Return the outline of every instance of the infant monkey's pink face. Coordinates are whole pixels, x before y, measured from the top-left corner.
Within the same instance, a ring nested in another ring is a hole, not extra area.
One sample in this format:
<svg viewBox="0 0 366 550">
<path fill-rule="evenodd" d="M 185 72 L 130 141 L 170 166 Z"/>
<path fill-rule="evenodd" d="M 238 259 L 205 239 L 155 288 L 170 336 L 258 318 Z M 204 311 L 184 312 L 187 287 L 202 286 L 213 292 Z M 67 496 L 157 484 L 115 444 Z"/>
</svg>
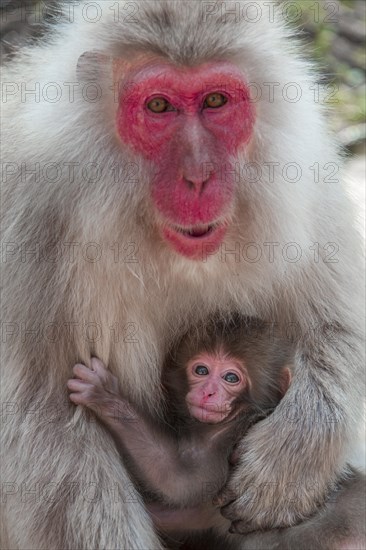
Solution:
<svg viewBox="0 0 366 550">
<path fill-rule="evenodd" d="M 242 393 L 250 388 L 250 381 L 245 366 L 242 361 L 229 355 L 222 351 L 215 353 L 210 353 L 204 352 L 196 356 L 189 361 L 187 365 L 187 374 L 189 386 L 189 391 L 186 397 L 186 402 L 191 416 L 200 421 L 206 423 L 218 423 L 222 421 L 231 413 L 234 400 Z"/>
</svg>

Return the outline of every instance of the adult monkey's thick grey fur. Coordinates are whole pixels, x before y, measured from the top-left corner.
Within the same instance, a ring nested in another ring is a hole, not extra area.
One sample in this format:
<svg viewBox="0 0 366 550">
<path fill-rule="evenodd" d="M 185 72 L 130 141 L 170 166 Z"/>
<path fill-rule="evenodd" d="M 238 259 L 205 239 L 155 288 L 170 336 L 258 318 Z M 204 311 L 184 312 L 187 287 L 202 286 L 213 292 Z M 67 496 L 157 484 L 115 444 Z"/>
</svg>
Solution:
<svg viewBox="0 0 366 550">
<path fill-rule="evenodd" d="M 2 547 L 28 549 L 161 548 L 140 500 L 131 493 L 131 485 L 111 439 L 98 424 L 91 424 L 70 406 L 64 389 L 74 363 L 98 355 L 120 379 L 128 397 L 154 414 L 160 398 L 160 365 L 172 339 L 192 322 L 219 309 L 224 313 L 237 309 L 287 328 L 289 322 L 298 341 L 297 368 L 291 387 L 279 407 L 278 423 L 268 419 L 255 426 L 245 439 L 241 464 L 228 488 L 239 488 L 231 516 L 255 528 L 289 525 L 310 514 L 344 468 L 345 456 L 354 438 L 363 405 L 362 284 L 359 241 L 352 224 L 353 214 L 341 182 L 329 180 L 333 167 L 340 165 L 335 144 L 326 129 L 320 104 L 314 101 L 314 78 L 282 24 L 270 22 L 266 11 L 255 24 L 244 17 L 222 16 L 230 7 L 229 2 L 209 16 L 206 2 L 139 1 L 134 23 L 121 0 L 119 22 L 114 22 L 116 2 L 102 1 L 102 18 L 94 24 L 83 20 L 81 9 L 75 8 L 75 23 L 60 24 L 51 42 L 28 49 L 3 72 L 3 82 L 44 86 L 52 81 L 62 85 L 62 100 L 52 103 L 41 93 L 40 101 L 8 95 L 2 109 L 4 178 L 3 200 L 5 315 L 2 384 L 2 401 L 8 403 L 2 442 L 5 490 L 2 523 Z M 261 167 L 260 175 L 243 170 L 224 250 L 201 262 L 180 257 L 156 237 L 154 212 L 149 206 L 149 169 L 138 157 L 122 151 L 115 137 L 112 93 L 105 66 L 97 76 L 104 91 L 99 103 L 87 102 L 76 86 L 74 102 L 70 102 L 66 83 L 74 83 L 79 56 L 94 49 L 127 60 L 133 51 L 143 50 L 186 66 L 217 59 L 229 59 L 242 69 L 244 78 L 262 90 L 262 98 L 256 101 L 257 118 L 250 146 L 238 158 L 241 167 L 252 161 Z M 255 241 L 263 254 L 252 263 L 244 253 L 238 263 L 229 251 Z M 127 162 L 138 162 L 138 177 L 132 181 L 115 171 Z M 296 83 L 302 91 L 299 101 L 290 102 L 283 91 L 288 83 Z M 285 261 L 287 243 L 296 243 L 302 255 L 296 262 Z M 84 166 L 95 161 L 102 169 L 101 177 L 91 181 Z M 122 245 L 135 242 L 137 263 L 129 263 Z M 295 183 L 289 181 L 292 162 L 301 167 L 301 178 Z M 102 256 L 96 261 L 86 261 L 94 252 L 85 243 L 99 244 Z M 46 171 L 49 162 L 60 166 L 61 177 Z M 257 487 L 256 498 L 245 499 L 245 487 Z M 273 102 L 269 98 L 268 83 L 276 83 Z M 269 482 L 274 491 L 269 507 L 266 496 Z M 39 177 L 23 169 L 36 168 L 41 167 Z M 128 342 L 135 325 L 137 343 Z M 24 331 L 40 329 L 39 338 Z M 314 179 L 317 163 L 320 169 L 319 181 Z M 93 339 L 92 327 L 102 329 Z"/>
</svg>

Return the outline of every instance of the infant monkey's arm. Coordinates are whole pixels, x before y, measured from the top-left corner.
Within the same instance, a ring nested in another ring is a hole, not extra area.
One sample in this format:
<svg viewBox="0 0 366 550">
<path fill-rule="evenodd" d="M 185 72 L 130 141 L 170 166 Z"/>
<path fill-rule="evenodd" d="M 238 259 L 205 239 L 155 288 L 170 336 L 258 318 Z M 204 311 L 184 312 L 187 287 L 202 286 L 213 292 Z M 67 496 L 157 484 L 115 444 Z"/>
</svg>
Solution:
<svg viewBox="0 0 366 550">
<path fill-rule="evenodd" d="M 91 358 L 91 369 L 81 364 L 75 365 L 73 371 L 76 378 L 70 379 L 67 384 L 70 391 L 70 400 L 77 405 L 83 405 L 93 410 L 100 420 L 112 434 L 121 453 L 133 473 L 144 488 L 162 496 L 167 503 L 181 507 L 194 505 L 202 501 L 203 490 L 209 486 L 214 494 L 214 486 L 219 491 L 226 481 L 228 473 L 228 456 L 231 446 L 227 435 L 231 430 L 230 423 L 218 425 L 205 425 L 204 430 L 194 431 L 182 438 L 178 438 L 172 429 L 152 421 L 140 412 L 121 395 L 116 378 L 107 370 L 99 359 Z"/>
</svg>

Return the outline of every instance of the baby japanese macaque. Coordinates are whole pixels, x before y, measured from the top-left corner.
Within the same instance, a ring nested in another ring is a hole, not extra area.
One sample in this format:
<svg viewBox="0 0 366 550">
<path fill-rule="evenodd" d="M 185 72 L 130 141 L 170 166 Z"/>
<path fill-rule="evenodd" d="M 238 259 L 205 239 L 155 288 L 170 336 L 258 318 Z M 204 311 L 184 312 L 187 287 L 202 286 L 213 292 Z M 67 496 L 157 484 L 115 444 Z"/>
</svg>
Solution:
<svg viewBox="0 0 366 550">
<path fill-rule="evenodd" d="M 96 358 L 92 358 L 90 368 L 79 363 L 73 367 L 75 378 L 68 380 L 71 402 L 91 408 L 112 435 L 124 461 L 145 499 L 146 505 L 156 527 L 170 548 L 172 540 L 179 543 L 189 536 L 189 548 L 198 549 L 225 547 L 235 549 L 275 549 L 280 544 L 283 549 L 302 548 L 309 550 L 321 541 L 319 548 L 333 548 L 333 536 L 339 539 L 350 534 L 345 525 L 348 516 L 357 517 L 362 513 L 362 497 L 365 485 L 364 477 L 355 472 L 332 493 L 331 501 L 312 518 L 296 527 L 247 535 L 229 534 L 235 531 L 221 513 L 217 496 L 228 479 L 229 471 L 240 458 L 235 446 L 252 425 L 270 414 L 285 394 L 291 382 L 294 351 L 289 343 L 277 337 L 273 338 L 260 321 L 236 320 L 223 322 L 211 321 L 204 326 L 192 328 L 181 340 L 168 357 L 162 370 L 162 384 L 165 391 L 165 418 L 161 420 L 150 418 L 125 398 L 116 377 Z M 362 525 L 361 518 L 352 520 L 355 525 Z M 283 421 L 294 421 L 290 413 Z"/>
<path fill-rule="evenodd" d="M 188 530 L 203 530 L 226 522 L 227 530 L 230 525 L 212 504 L 212 497 L 225 485 L 230 467 L 229 458 L 235 444 L 255 421 L 266 416 L 277 404 L 286 391 L 291 379 L 291 347 L 276 339 L 272 340 L 259 322 L 230 320 L 225 322 L 208 322 L 206 326 L 192 329 L 185 335 L 167 359 L 162 371 L 162 384 L 166 392 L 165 422 L 158 422 L 146 416 L 124 397 L 116 377 L 96 358 L 92 358 L 90 368 L 81 364 L 74 365 L 74 378 L 68 381 L 71 402 L 91 408 L 112 434 L 123 457 L 144 494 L 154 495 L 155 502 L 148 505 L 157 526 L 164 532 Z"/>
</svg>

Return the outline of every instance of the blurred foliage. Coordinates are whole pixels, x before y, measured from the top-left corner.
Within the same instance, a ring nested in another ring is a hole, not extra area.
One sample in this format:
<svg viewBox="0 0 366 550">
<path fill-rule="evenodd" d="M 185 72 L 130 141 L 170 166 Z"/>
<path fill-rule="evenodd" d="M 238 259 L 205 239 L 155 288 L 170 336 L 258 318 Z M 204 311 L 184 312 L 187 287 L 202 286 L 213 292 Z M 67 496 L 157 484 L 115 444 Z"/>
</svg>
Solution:
<svg viewBox="0 0 366 550">
<path fill-rule="evenodd" d="M 322 73 L 325 77 L 325 81 L 335 86 L 335 94 L 331 96 L 331 113 L 332 123 L 344 145 L 352 151 L 363 150 L 366 139 L 366 51 L 365 47 L 366 31 L 366 0 L 297 0 L 293 22 L 295 26 L 301 28 L 304 36 L 304 40 L 309 44 L 309 50 L 319 65 Z"/>
</svg>

